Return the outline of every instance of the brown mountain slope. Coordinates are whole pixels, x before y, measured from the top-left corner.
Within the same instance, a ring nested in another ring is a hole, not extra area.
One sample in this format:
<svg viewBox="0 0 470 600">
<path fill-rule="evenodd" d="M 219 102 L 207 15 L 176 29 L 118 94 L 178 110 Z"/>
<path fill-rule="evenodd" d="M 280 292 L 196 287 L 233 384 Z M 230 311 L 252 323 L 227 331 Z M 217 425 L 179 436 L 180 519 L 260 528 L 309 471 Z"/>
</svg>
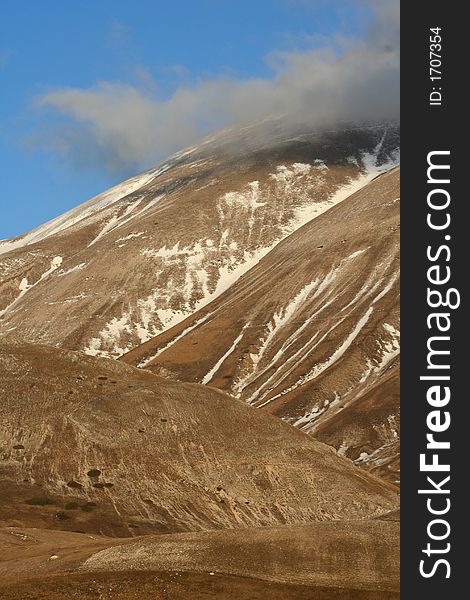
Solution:
<svg viewBox="0 0 470 600">
<path fill-rule="evenodd" d="M 333 450 L 278 419 L 209 387 L 169 382 L 119 362 L 46 347 L 2 342 L 0 346 L 1 432 L 0 436 L 2 489 L 0 500 L 4 523 L 129 535 L 151 531 L 168 532 L 311 522 L 321 520 L 360 519 L 378 515 L 397 507 L 396 488 L 352 466 L 350 461 L 337 456 Z"/>
<path fill-rule="evenodd" d="M 71 596 L 80 600 L 96 598 L 115 600 L 150 598 L 158 600 L 200 600 L 210 598 L 221 600 L 260 600 L 266 597 L 277 600 L 389 600 L 398 598 L 398 557 L 399 540 L 397 522 L 333 522 L 271 528 L 257 528 L 144 537 L 134 541 L 36 529 L 6 528 L 0 531 L 0 598 L 50 600 Z"/>
<path fill-rule="evenodd" d="M 334 411 L 320 422 L 314 431 L 315 438 L 339 449 L 340 454 L 346 455 L 357 464 L 391 481 L 398 482 L 400 469 L 399 408 L 400 402 L 399 361 L 396 357 L 375 384 L 340 411 Z"/>
<path fill-rule="evenodd" d="M 117 357 L 174 325 L 219 295 L 284 237 L 346 196 L 349 190 L 362 184 L 394 157 L 398 142 L 398 128 L 384 125 L 311 133 L 303 131 L 297 135 L 271 132 L 264 137 L 264 124 L 239 131 L 223 132 L 200 146 L 176 155 L 158 167 L 133 178 L 19 238 L 0 242 L 0 335 L 74 349 L 85 349 L 87 353 L 110 357 Z"/>
<path fill-rule="evenodd" d="M 393 169 L 294 233 L 276 247 L 224 294 L 188 319 L 126 355 L 122 360 L 174 379 L 204 383 L 219 388 L 317 435 L 351 458 L 374 469 L 382 453 L 391 452 L 381 473 L 396 480 L 399 414 L 397 369 L 392 377 L 387 373 L 397 359 L 399 344 L 399 169 Z"/>
</svg>

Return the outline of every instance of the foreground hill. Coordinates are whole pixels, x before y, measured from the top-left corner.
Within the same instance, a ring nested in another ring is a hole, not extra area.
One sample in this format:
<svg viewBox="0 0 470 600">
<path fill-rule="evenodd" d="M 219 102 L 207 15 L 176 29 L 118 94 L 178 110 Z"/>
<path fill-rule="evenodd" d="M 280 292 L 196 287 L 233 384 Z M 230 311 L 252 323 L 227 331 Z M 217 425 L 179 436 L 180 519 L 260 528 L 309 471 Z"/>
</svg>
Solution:
<svg viewBox="0 0 470 600">
<path fill-rule="evenodd" d="M 78 599 L 127 600 L 150 598 L 157 600 L 204 600 L 210 598 L 221 600 L 261 600 L 267 597 L 274 600 L 398 600 L 399 562 L 398 550 L 399 544 L 398 523 L 384 521 L 366 522 L 327 522 L 305 525 L 204 532 L 159 536 L 147 536 L 134 541 L 35 529 L 10 528 L 0 529 L 0 554 L 8 559 L 7 563 L 0 562 L 0 598 L 11 600 L 53 600 L 69 596 Z"/>
<path fill-rule="evenodd" d="M 303 523 L 328 520 L 361 519 L 377 516 L 397 507 L 396 488 L 356 468 L 351 462 L 336 455 L 336 451 L 263 411 L 259 411 L 217 390 L 198 385 L 173 383 L 115 361 L 34 345 L 0 343 L 0 391 L 2 396 L 0 442 L 2 448 L 0 510 L 3 523 L 131 536 L 143 532 L 172 532 Z"/>
<path fill-rule="evenodd" d="M 225 293 L 181 323 L 125 355 L 122 360 L 174 379 L 203 383 L 224 390 L 253 405 L 264 409 L 315 435 L 353 460 L 393 480 L 398 480 L 399 420 L 399 172 L 398 168 L 383 174 L 339 204 L 301 228 L 279 244 Z"/>
</svg>

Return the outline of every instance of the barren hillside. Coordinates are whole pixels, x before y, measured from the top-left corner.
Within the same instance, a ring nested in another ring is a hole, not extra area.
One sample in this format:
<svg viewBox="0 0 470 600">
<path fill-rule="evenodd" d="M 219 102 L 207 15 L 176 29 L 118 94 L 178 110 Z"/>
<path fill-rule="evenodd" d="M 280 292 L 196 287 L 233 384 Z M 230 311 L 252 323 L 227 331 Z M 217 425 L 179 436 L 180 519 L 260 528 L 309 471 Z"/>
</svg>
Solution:
<svg viewBox="0 0 470 600">
<path fill-rule="evenodd" d="M 356 468 L 351 462 L 336 455 L 334 449 L 317 441 L 278 419 L 214 389 L 198 385 L 173 383 L 115 361 L 39 346 L 2 343 L 0 349 L 2 405 L 0 443 L 2 450 L 1 475 L 3 480 L 1 498 L 3 524 L 9 524 L 12 520 L 24 525 L 127 535 L 149 532 L 173 532 L 345 519 L 362 519 L 379 515 L 398 506 L 396 488 Z"/>
<path fill-rule="evenodd" d="M 0 334 L 72 349 L 84 349 L 87 353 L 110 357 L 117 357 L 173 326 L 218 296 L 279 242 L 302 225 L 339 202 L 397 159 L 398 133 L 395 127 L 386 125 L 309 133 L 304 131 L 295 136 L 275 131 L 275 121 L 267 141 L 263 141 L 266 125 L 221 133 L 197 147 L 178 154 L 159 166 L 129 180 L 22 236 L 0 242 Z"/>
<path fill-rule="evenodd" d="M 382 175 L 335 207 L 295 232 L 275 248 L 220 297 L 178 325 L 125 355 L 122 360 L 176 380 L 199 382 L 219 388 L 255 406 L 260 407 L 319 437 L 353 460 L 394 480 L 398 480 L 399 430 L 398 365 L 399 355 L 399 168 Z"/>
</svg>

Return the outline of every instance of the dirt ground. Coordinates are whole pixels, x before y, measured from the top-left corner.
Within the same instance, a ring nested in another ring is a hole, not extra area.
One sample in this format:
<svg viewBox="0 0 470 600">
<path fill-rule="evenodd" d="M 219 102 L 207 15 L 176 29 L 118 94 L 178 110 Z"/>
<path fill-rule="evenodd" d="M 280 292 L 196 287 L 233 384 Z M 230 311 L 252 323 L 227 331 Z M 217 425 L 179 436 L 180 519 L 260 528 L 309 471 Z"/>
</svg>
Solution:
<svg viewBox="0 0 470 600">
<path fill-rule="evenodd" d="M 31 579 L 0 585 L 0 600 L 62 600 L 67 598 L 71 600 L 206 600 L 214 599 L 223 600 L 396 600 L 400 597 L 398 592 L 383 592 L 333 588 L 327 588 L 275 583 L 248 578 L 219 574 L 215 575 L 195 573 L 147 572 L 142 573 L 130 572 L 119 573 L 73 574 Z"/>
<path fill-rule="evenodd" d="M 398 600 L 398 561 L 394 551 L 398 530 L 396 524 L 383 522 L 372 524 L 320 524 L 308 527 L 264 528 L 256 530 L 207 532 L 122 539 L 60 531 L 12 527 L 0 529 L 0 600 L 142 600 L 266 600 Z M 354 549 L 349 545 L 350 538 L 357 540 Z M 354 535 L 347 533 L 350 527 L 354 529 Z"/>
</svg>

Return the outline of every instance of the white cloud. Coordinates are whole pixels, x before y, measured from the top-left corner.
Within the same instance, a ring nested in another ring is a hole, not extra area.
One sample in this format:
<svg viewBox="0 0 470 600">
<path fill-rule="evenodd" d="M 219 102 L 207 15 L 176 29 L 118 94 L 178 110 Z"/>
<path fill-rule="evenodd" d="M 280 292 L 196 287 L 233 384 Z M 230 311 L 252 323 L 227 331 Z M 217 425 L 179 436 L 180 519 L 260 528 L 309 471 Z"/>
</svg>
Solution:
<svg viewBox="0 0 470 600">
<path fill-rule="evenodd" d="M 203 81 L 194 85 L 181 85 L 169 99 L 161 99 L 152 88 L 145 73 L 147 84 L 139 87 L 120 82 L 101 82 L 89 89 L 62 89 L 50 92 L 37 99 L 37 105 L 52 109 L 67 120 L 47 136 L 46 144 L 81 164 L 90 160 L 112 171 L 128 171 L 133 168 L 145 168 L 180 148 L 194 143 L 207 133 L 224 125 L 243 124 L 274 114 L 283 115 L 286 123 L 304 121 L 312 125 L 341 120 L 360 120 L 398 118 L 399 101 L 399 10 L 397 1 L 373 0 L 372 5 L 378 17 L 365 40 L 347 40 L 336 38 L 329 47 L 302 52 L 274 53 L 268 58 L 273 77 L 243 80 L 226 77 Z"/>
</svg>

